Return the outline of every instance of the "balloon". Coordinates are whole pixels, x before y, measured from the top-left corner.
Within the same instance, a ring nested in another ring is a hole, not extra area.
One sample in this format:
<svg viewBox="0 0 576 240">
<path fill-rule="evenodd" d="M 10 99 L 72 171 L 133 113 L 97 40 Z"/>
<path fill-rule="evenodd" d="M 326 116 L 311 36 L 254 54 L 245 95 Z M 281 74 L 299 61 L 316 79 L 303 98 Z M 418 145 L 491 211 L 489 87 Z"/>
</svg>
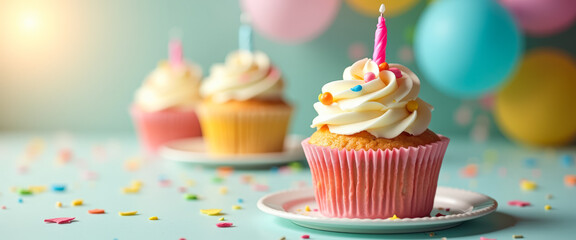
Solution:
<svg viewBox="0 0 576 240">
<path fill-rule="evenodd" d="M 341 4 L 341 0 L 317 0 L 313 1 L 305 0 L 242 0 L 241 5 L 244 11 L 248 13 L 250 17 L 255 30 L 267 37 L 280 42 L 289 43 L 299 43 L 308 41 L 318 36 L 322 33 L 330 26 L 337 14 Z"/>
<path fill-rule="evenodd" d="M 464 98 L 470 98 L 477 97 L 497 87 L 509 76 L 517 62 L 521 52 L 522 39 L 512 17 L 506 10 L 493 0 L 476 0 L 472 1 L 454 0 L 440 0 L 429 5 L 419 20 L 416 28 L 414 42 L 415 59 L 423 74 L 436 88 L 449 95 Z"/>
<path fill-rule="evenodd" d="M 494 110 L 496 123 L 505 135 L 520 142 L 533 145 L 561 145 L 570 143 L 576 136 L 576 108 L 574 104 L 574 96 L 576 92 L 576 62 L 568 55 L 557 50 L 546 49 L 532 50 L 525 56 L 516 74 L 496 95 Z"/>
<path fill-rule="evenodd" d="M 384 15 L 390 17 L 396 16 L 401 14 L 409 10 L 418 3 L 418 0 L 401 0 L 387 1 L 361 0 L 346 0 L 347 3 L 355 10 L 362 14 L 373 17 L 381 15 L 378 10 L 380 6 L 383 2 L 385 4 L 386 10 Z"/>
<path fill-rule="evenodd" d="M 572 0 L 499 0 L 507 9 L 509 9 L 521 27 L 527 34 L 537 36 L 542 36 L 554 34 L 562 31 L 568 28 L 576 19 L 576 1 Z"/>
</svg>

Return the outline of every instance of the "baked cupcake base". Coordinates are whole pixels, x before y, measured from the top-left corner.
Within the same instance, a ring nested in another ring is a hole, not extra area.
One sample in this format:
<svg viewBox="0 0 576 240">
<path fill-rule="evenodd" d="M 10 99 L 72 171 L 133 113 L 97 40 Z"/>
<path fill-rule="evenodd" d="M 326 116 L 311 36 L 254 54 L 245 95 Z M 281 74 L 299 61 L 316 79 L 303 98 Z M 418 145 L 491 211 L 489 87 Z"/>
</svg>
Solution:
<svg viewBox="0 0 576 240">
<path fill-rule="evenodd" d="M 439 172 L 449 139 L 439 135 L 440 140 L 432 143 L 415 147 L 406 147 L 381 150 L 349 150 L 311 144 L 308 139 L 301 142 L 312 173 L 315 195 L 321 213 L 328 217 L 344 218 L 385 219 L 395 215 L 400 218 L 412 218 L 429 216 L 433 206 Z"/>
</svg>

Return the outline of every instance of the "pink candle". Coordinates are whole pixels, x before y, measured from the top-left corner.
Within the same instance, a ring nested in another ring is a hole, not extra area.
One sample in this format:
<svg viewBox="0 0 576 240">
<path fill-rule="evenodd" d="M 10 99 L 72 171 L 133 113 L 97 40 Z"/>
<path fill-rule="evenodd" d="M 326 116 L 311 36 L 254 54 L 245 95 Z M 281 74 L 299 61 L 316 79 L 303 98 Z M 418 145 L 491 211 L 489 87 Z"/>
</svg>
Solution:
<svg viewBox="0 0 576 240">
<path fill-rule="evenodd" d="M 373 61 L 377 63 L 378 64 L 385 62 L 386 56 L 387 34 L 387 29 L 386 25 L 385 20 L 382 15 L 384 13 L 385 9 L 385 7 L 383 3 L 380 7 L 380 11 L 381 15 L 378 19 L 378 23 L 377 28 L 375 34 L 375 39 L 373 57 Z"/>
<path fill-rule="evenodd" d="M 178 39 L 173 39 L 169 44 L 169 60 L 170 64 L 174 67 L 178 67 L 182 66 L 184 61 L 182 44 L 180 40 Z"/>
</svg>

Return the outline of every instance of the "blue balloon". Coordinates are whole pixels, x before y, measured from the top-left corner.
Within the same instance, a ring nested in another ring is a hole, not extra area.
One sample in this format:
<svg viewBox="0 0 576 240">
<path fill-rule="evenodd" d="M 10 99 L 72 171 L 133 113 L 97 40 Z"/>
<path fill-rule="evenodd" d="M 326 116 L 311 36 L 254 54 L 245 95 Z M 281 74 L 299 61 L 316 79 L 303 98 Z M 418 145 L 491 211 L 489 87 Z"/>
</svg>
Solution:
<svg viewBox="0 0 576 240">
<path fill-rule="evenodd" d="M 440 0 L 431 4 L 425 11 L 419 20 L 415 30 L 414 49 L 416 61 L 424 77 L 440 90 L 449 95 L 461 98 L 474 98 L 491 91 L 500 85 L 507 79 L 514 69 L 522 52 L 523 39 L 513 17 L 501 6 L 494 0 Z"/>
</svg>

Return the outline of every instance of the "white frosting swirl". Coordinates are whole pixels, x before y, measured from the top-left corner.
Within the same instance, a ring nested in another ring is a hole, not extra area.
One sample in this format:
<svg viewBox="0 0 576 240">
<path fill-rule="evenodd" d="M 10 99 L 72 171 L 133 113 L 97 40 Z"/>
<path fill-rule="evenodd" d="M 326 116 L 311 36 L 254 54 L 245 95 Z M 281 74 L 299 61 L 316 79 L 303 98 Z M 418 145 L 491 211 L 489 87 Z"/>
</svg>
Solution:
<svg viewBox="0 0 576 240">
<path fill-rule="evenodd" d="M 203 97 L 209 98 L 213 101 L 218 102 L 226 102 L 232 100 L 242 101 L 251 99 L 268 100 L 273 100 L 282 99 L 282 95 L 283 83 L 280 71 L 271 64 L 269 58 L 263 53 L 258 51 L 254 52 L 239 50 L 227 56 L 225 65 L 221 64 L 217 64 L 212 67 L 210 76 L 205 81 L 201 87 L 201 93 Z"/>
<path fill-rule="evenodd" d="M 158 66 L 147 78 L 144 83 L 137 91 L 135 97 L 135 104 L 145 111 L 153 112 L 165 110 L 171 108 L 175 108 L 184 109 L 194 107 L 200 98 L 199 91 L 199 87 L 202 75 L 201 70 L 198 66 L 190 63 L 185 63 L 180 66 L 173 66 L 166 61 L 161 61 Z"/>
<path fill-rule="evenodd" d="M 427 129 L 431 119 L 431 112 L 433 107 L 419 98 L 420 82 L 417 76 L 407 68 L 401 65 L 391 64 L 390 68 L 398 68 L 402 74 L 402 78 L 396 78 L 393 72 L 386 70 L 380 71 L 377 64 L 369 59 L 362 59 L 345 69 L 342 80 L 330 82 L 323 86 L 322 93 L 330 92 L 333 97 L 333 103 L 328 106 L 318 101 L 313 105 L 318 114 L 311 127 L 321 128 L 324 124 L 329 127 L 330 132 L 345 135 L 351 135 L 362 131 L 366 131 L 379 138 L 393 138 L 404 132 L 414 135 L 419 135 Z M 363 77 L 369 72 L 374 72 L 376 79 L 365 84 Z M 356 92 L 350 89 L 361 84 L 362 90 Z M 417 109 L 412 108 L 417 102 Z"/>
</svg>

